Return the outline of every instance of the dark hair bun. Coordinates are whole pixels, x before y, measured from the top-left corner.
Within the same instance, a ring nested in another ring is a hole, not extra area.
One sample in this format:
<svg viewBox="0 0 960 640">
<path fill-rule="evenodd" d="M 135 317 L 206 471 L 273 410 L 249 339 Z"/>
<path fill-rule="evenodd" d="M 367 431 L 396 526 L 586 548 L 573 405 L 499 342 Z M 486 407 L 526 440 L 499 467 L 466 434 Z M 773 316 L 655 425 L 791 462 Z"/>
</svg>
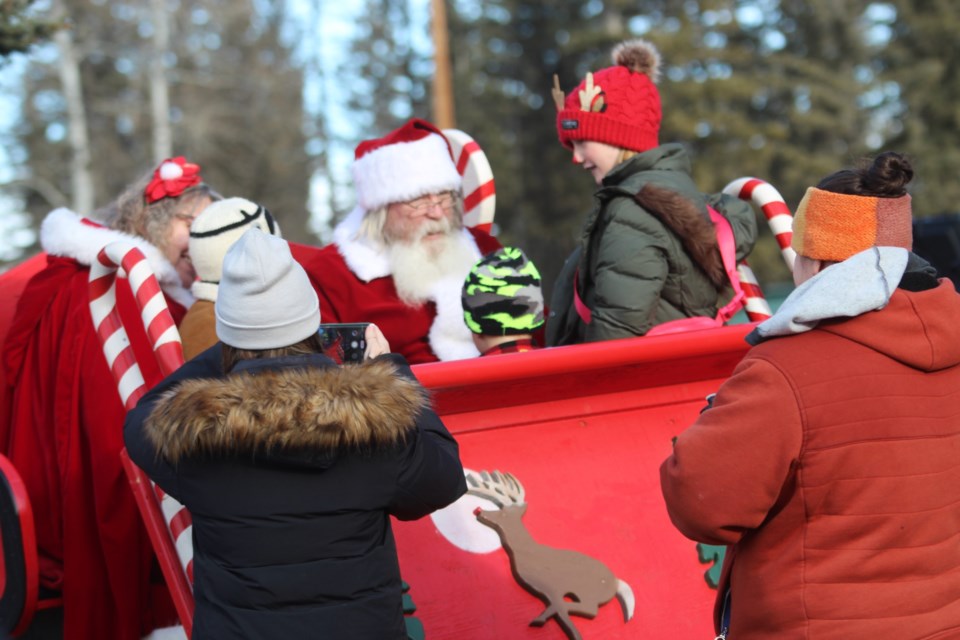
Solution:
<svg viewBox="0 0 960 640">
<path fill-rule="evenodd" d="M 879 197 L 898 197 L 906 194 L 906 186 L 912 180 L 914 173 L 911 163 L 904 155 L 896 152 L 889 151 L 879 154 L 870 166 L 865 169 L 862 175 L 862 186 L 864 191 Z"/>
<path fill-rule="evenodd" d="M 897 152 L 888 151 L 880 154 L 872 161 L 866 160 L 859 168 L 840 170 L 824 178 L 818 183 L 817 188 L 835 193 L 873 197 L 891 198 L 900 197 L 907 194 L 906 186 L 912 180 L 914 172 L 911 164 L 905 155 Z"/>
</svg>

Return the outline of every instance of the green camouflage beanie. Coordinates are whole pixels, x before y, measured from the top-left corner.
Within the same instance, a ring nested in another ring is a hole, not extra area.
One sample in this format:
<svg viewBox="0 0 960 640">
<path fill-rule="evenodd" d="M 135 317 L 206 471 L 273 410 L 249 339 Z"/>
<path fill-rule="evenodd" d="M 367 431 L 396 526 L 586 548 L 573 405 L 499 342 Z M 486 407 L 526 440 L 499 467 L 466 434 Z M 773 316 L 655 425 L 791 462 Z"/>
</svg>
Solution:
<svg viewBox="0 0 960 640">
<path fill-rule="evenodd" d="M 505 336 L 531 333 L 544 324 L 544 305 L 540 275 L 535 266 L 519 248 L 505 247 L 484 257 L 473 266 L 465 281 L 462 291 L 462 303 L 466 324 L 473 333 L 484 335 Z"/>
</svg>

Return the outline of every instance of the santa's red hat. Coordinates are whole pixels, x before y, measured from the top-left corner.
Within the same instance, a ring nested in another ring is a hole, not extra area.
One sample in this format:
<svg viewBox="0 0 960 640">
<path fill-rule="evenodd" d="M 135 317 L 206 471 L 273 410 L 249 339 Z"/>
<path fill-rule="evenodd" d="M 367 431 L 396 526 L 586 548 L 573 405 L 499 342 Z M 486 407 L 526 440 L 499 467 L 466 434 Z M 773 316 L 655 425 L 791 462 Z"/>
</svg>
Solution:
<svg viewBox="0 0 960 640">
<path fill-rule="evenodd" d="M 430 123 L 420 119 L 412 119 L 402 126 L 383 137 L 362 142 L 356 147 L 353 174 L 359 207 L 369 211 L 397 202 L 407 201 L 428 194 L 461 189 L 461 179 L 453 160 L 449 143 L 440 130 Z"/>
</svg>

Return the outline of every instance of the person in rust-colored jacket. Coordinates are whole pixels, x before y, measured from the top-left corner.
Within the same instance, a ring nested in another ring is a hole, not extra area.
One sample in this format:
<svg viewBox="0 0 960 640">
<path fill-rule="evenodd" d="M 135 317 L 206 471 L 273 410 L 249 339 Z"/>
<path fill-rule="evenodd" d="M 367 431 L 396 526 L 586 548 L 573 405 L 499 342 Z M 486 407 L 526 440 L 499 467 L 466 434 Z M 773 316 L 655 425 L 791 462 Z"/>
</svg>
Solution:
<svg viewBox="0 0 960 640">
<path fill-rule="evenodd" d="M 914 173 L 906 157 L 888 151 L 863 168 L 836 172 L 805 193 L 794 221 L 793 247 L 799 252 L 793 274 L 797 287 L 771 319 L 759 325 L 747 340 L 755 344 L 697 422 L 677 438 L 674 452 L 661 466 L 661 484 L 671 519 L 684 535 L 702 542 L 728 546 L 714 615 L 718 633 L 728 638 L 960 638 L 960 543 L 960 325 L 960 298 L 952 285 L 912 252 L 910 197 L 905 188 Z"/>
</svg>

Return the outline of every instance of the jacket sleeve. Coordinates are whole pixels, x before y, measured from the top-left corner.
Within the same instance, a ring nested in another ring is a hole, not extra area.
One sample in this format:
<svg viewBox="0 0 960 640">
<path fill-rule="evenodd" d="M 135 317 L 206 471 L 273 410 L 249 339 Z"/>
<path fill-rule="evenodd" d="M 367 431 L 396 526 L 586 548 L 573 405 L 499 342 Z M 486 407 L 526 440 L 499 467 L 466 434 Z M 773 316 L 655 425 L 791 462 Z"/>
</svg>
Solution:
<svg viewBox="0 0 960 640">
<path fill-rule="evenodd" d="M 419 417 L 416 428 L 401 455 L 394 498 L 389 508 L 391 514 L 402 520 L 417 519 L 452 503 L 467 491 L 464 472 L 459 456 L 459 448 L 456 441 L 446 428 L 437 414 L 428 406 Z M 414 378 L 409 366 L 398 367 L 400 374 Z"/>
<path fill-rule="evenodd" d="M 703 412 L 695 423 L 678 437 L 672 454 L 660 467 L 661 486 L 670 518 L 676 527 L 687 537 L 704 543 L 725 545 L 734 544 L 747 532 L 760 526 L 777 500 L 795 469 L 802 443 L 801 415 L 791 386 L 783 374 L 769 361 L 748 355 L 717 393 L 713 407 Z"/>
<path fill-rule="evenodd" d="M 137 405 L 127 413 L 124 428 L 124 441 L 129 456 L 148 476 L 168 494 L 180 500 L 174 467 L 160 457 L 145 433 L 144 423 L 162 394 L 177 384 L 185 380 L 195 378 L 212 378 L 221 376 L 221 351 L 219 343 L 186 363 L 173 373 L 159 383 L 140 399 Z"/>
<path fill-rule="evenodd" d="M 587 342 L 633 337 L 642 335 L 654 325 L 657 307 L 668 273 L 667 253 L 669 242 L 666 230 L 660 222 L 629 199 L 621 197 L 609 201 L 607 216 L 610 221 L 603 231 L 596 250 L 597 262 L 592 275 L 593 301 L 591 307 L 592 321 L 586 328 L 585 338 Z"/>
</svg>

